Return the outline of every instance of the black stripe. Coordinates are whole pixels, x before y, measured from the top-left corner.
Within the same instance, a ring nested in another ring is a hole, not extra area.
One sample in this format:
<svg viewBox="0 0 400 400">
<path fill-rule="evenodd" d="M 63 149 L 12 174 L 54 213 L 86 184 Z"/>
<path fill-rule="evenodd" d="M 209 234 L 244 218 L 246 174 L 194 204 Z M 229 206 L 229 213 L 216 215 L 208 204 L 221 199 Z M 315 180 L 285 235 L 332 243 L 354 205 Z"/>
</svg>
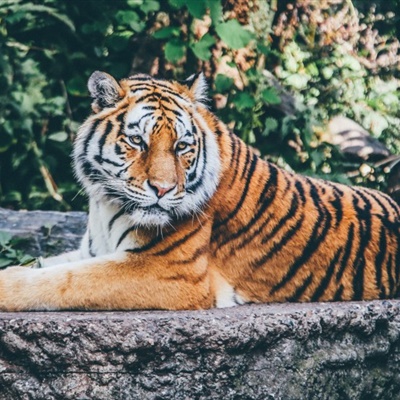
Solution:
<svg viewBox="0 0 400 400">
<path fill-rule="evenodd" d="M 112 229 L 113 225 L 116 221 L 117 219 L 123 215 L 124 215 L 125 211 L 126 210 L 122 209 L 115 214 L 109 222 L 108 227 L 109 233 Z"/>
<path fill-rule="evenodd" d="M 99 155 L 96 155 L 94 158 L 94 160 L 98 162 L 100 164 L 106 163 L 117 167 L 122 167 L 126 164 L 124 163 L 117 163 L 113 161 L 108 159 L 109 158 L 103 158 Z"/>
<path fill-rule="evenodd" d="M 230 137 L 231 141 L 230 140 L 231 148 L 232 153 L 231 154 L 230 166 L 231 168 L 234 160 L 234 157 L 236 153 L 236 144 L 237 142 L 235 136 L 230 133 Z"/>
<path fill-rule="evenodd" d="M 264 254 L 262 258 L 252 263 L 253 268 L 259 268 L 263 266 L 266 262 L 280 251 L 292 238 L 298 231 L 301 227 L 303 223 L 305 218 L 304 214 L 298 219 L 294 225 L 283 234 L 280 241 L 273 244 L 268 253 Z"/>
<path fill-rule="evenodd" d="M 116 248 L 120 247 L 119 246 L 122 242 L 127 236 L 130 233 L 138 228 L 136 225 L 125 230 L 120 237 L 117 243 Z"/>
<path fill-rule="evenodd" d="M 201 179 L 204 175 L 205 170 L 207 166 L 207 156 L 206 141 L 206 137 L 205 132 L 200 132 L 202 133 L 201 137 L 202 141 L 199 140 L 199 152 L 202 151 L 203 157 L 203 165 L 200 173 L 199 175 L 197 169 L 198 163 L 196 164 L 195 171 L 195 175 L 197 178 L 197 182 L 191 183 L 187 185 L 187 189 L 194 191 L 196 191 L 203 183 L 202 179 Z M 198 159 L 200 158 L 199 156 Z"/>
<path fill-rule="evenodd" d="M 128 78 L 129 80 L 138 81 L 153 81 L 153 78 L 149 76 L 133 76 Z"/>
<path fill-rule="evenodd" d="M 162 250 L 159 251 L 153 254 L 156 256 L 162 256 L 166 255 L 189 240 L 191 238 L 197 234 L 202 228 L 202 225 L 198 224 L 200 225 L 195 229 L 176 241 L 171 244 Z"/>
<path fill-rule="evenodd" d="M 334 198 L 335 199 L 331 200 L 331 203 L 334 208 L 335 214 L 335 227 L 337 228 L 342 220 L 343 216 L 342 200 L 341 199 L 340 192 L 334 185 L 333 187 L 333 194 Z"/>
<path fill-rule="evenodd" d="M 287 297 L 287 301 L 294 302 L 294 301 L 298 301 L 312 282 L 313 280 L 313 276 L 312 274 L 308 276 L 301 286 L 298 287 L 293 294 L 293 295 L 288 298 Z"/>
<path fill-rule="evenodd" d="M 400 277 L 400 250 L 399 246 L 400 242 L 399 228 L 398 226 L 396 232 L 395 236 L 396 240 L 395 257 L 395 290 L 394 294 L 397 298 L 398 293 L 400 289 L 399 281 Z"/>
<path fill-rule="evenodd" d="M 128 170 L 133 164 L 136 161 L 132 161 L 132 162 L 125 166 L 125 168 L 124 168 L 117 173 L 116 176 L 118 178 L 120 178 L 122 174 Z"/>
<path fill-rule="evenodd" d="M 264 214 L 267 209 L 274 200 L 276 195 L 277 175 L 277 170 L 275 167 L 271 167 L 269 176 L 259 197 L 258 204 L 262 203 L 261 204 L 256 213 L 247 224 L 237 231 L 232 234 L 228 234 L 231 232 L 226 232 L 227 234 L 222 242 L 218 244 L 219 248 L 220 248 L 233 240 L 238 238 L 246 234 L 259 220 Z M 264 196 L 268 193 L 267 197 Z"/>
<path fill-rule="evenodd" d="M 342 258 L 340 267 L 336 275 L 336 282 L 338 283 L 341 279 L 346 267 L 348 267 L 348 263 L 350 258 L 353 244 L 354 236 L 354 225 L 355 224 L 351 223 L 348 234 L 348 237 L 344 251 L 343 258 Z"/>
<path fill-rule="evenodd" d="M 298 210 L 299 203 L 297 195 L 293 192 L 293 196 L 290 205 L 289 209 L 286 214 L 282 217 L 271 231 L 266 235 L 262 238 L 261 243 L 264 244 L 266 243 L 272 238 L 284 227 L 288 220 L 289 220 L 296 216 L 296 214 Z"/>
<path fill-rule="evenodd" d="M 238 213 L 242 206 L 247 195 L 250 185 L 251 178 L 250 180 L 250 178 L 253 174 L 256 168 L 258 160 L 258 158 L 253 152 L 252 154 L 252 159 L 249 167 L 247 171 L 244 187 L 241 197 L 239 201 L 236 205 L 234 209 L 231 211 L 227 217 L 217 222 L 214 227 L 217 229 L 218 228 L 223 225 L 224 225 L 230 220 Z"/>
<path fill-rule="evenodd" d="M 242 148 L 245 146 L 238 138 L 236 139 L 238 144 L 236 156 L 234 160 L 234 164 L 232 166 L 233 172 L 232 177 L 230 182 L 232 185 L 235 181 L 239 170 L 240 159 Z M 245 168 L 246 166 L 242 167 Z"/>
<path fill-rule="evenodd" d="M 249 235 L 245 237 L 241 244 L 237 245 L 235 249 L 231 248 L 231 255 L 233 255 L 234 251 L 235 250 L 239 250 L 243 248 L 262 232 L 269 223 L 270 223 L 274 216 L 272 213 L 270 213 L 260 226 Z M 289 188 L 290 182 L 289 180 L 286 180 L 286 186 L 284 190 L 284 192 Z M 272 191 L 273 196 L 271 200 L 271 202 L 273 201 L 276 196 L 276 189 L 273 193 Z M 277 168 L 273 167 L 277 173 L 280 172 Z M 269 203 L 269 199 L 268 197 L 264 200 Z M 274 164 L 269 164 L 270 168 Z M 261 199 L 261 195 L 260 197 L 259 201 Z"/>
<path fill-rule="evenodd" d="M 165 86 L 162 86 L 158 84 L 156 85 L 163 87 L 162 91 L 163 93 L 167 93 L 178 98 L 179 99 L 184 101 L 186 102 L 188 101 L 176 92 L 171 90 Z"/>
<path fill-rule="evenodd" d="M 341 255 L 343 249 L 341 246 L 336 252 L 327 269 L 323 278 L 315 291 L 311 297 L 311 301 L 313 302 L 318 301 L 325 292 L 328 287 L 330 282 L 331 282 L 334 272 L 335 268 L 338 264 L 339 259 Z"/>
<path fill-rule="evenodd" d="M 101 181 L 101 179 L 103 176 L 101 172 L 97 169 L 88 161 L 85 161 L 81 163 L 81 167 L 82 169 L 84 174 L 89 181 L 93 183 L 97 183 Z"/>
<path fill-rule="evenodd" d="M 341 301 L 342 299 L 343 289 L 344 291 L 344 287 L 341 283 L 333 298 L 333 301 Z"/>
<path fill-rule="evenodd" d="M 372 191 L 368 191 L 367 194 L 373 198 L 376 203 L 380 206 L 383 212 L 385 218 L 388 218 L 389 216 L 389 212 L 386 206 L 376 194 L 376 193 Z M 385 199 L 384 196 L 383 199 Z"/>
<path fill-rule="evenodd" d="M 135 93 L 138 91 L 148 90 L 146 91 L 154 90 L 154 86 L 150 85 L 148 85 L 138 84 L 140 85 L 133 88 L 132 87 L 131 85 L 130 92 L 130 93 L 134 94 Z"/>
<path fill-rule="evenodd" d="M 300 196 L 301 200 L 303 204 L 303 206 L 306 202 L 306 198 L 304 189 L 303 184 L 301 181 L 297 180 L 295 184 L 295 188 L 296 188 Z"/>
<path fill-rule="evenodd" d="M 318 213 L 318 218 L 317 218 L 312 231 L 311 236 L 300 256 L 296 259 L 282 279 L 271 289 L 271 294 L 273 294 L 287 284 L 296 274 L 299 268 L 301 268 L 311 257 L 318 249 L 321 244 L 324 240 L 331 226 L 331 220 L 332 218 L 328 210 L 320 205 L 320 198 L 316 187 L 310 180 L 306 178 L 307 181 L 310 186 L 310 195 Z"/>
<path fill-rule="evenodd" d="M 393 262 L 393 258 L 391 253 L 389 253 L 388 260 L 386 265 L 388 278 L 389 287 L 388 294 L 390 296 L 393 294 L 395 286 L 395 282 L 393 276 L 393 269 L 394 269 L 392 264 Z"/>
<path fill-rule="evenodd" d="M 158 100 L 157 98 L 153 92 L 149 92 L 151 93 L 147 93 L 136 99 L 135 100 L 136 103 L 141 103 L 146 102 L 148 103 L 153 102 L 157 102 L 158 104 Z"/>
<path fill-rule="evenodd" d="M 375 258 L 375 268 L 376 286 L 379 291 L 379 298 L 384 299 L 382 298 L 386 298 L 385 289 L 382 284 L 382 274 L 383 264 L 385 257 L 387 249 L 386 234 L 385 230 L 382 225 L 380 231 L 379 246 L 379 250 Z"/>
<path fill-rule="evenodd" d="M 360 242 L 355 257 L 354 273 L 353 282 L 354 300 L 360 300 L 363 298 L 364 286 L 364 271 L 366 263 L 365 258 L 365 251 L 367 248 L 371 239 L 371 227 L 372 223 L 371 204 L 367 198 L 359 191 L 353 187 L 353 204 L 357 214 L 357 218 L 359 222 L 359 230 Z M 364 207 L 359 207 L 359 197 L 364 201 Z"/>
<path fill-rule="evenodd" d="M 165 239 L 165 236 L 159 235 L 155 237 L 149 242 L 145 245 L 141 247 L 131 249 L 127 249 L 125 250 L 126 252 L 135 253 L 140 253 L 151 249 Z"/>
<path fill-rule="evenodd" d="M 245 168 L 243 168 L 242 173 L 240 177 L 241 181 L 244 178 L 249 161 L 251 154 L 250 148 L 247 145 L 246 150 L 246 156 L 244 164 Z"/>
<path fill-rule="evenodd" d="M 91 126 L 90 130 L 85 139 L 83 149 L 83 154 L 80 155 L 80 157 L 84 157 L 87 155 L 89 144 L 94 135 L 96 131 L 98 126 L 102 121 L 101 119 L 98 119 L 94 121 L 94 122 Z"/>
<path fill-rule="evenodd" d="M 168 111 L 179 117 L 182 117 L 183 115 L 179 110 L 170 108 L 165 106 L 165 104 L 162 105 L 163 109 Z M 180 106 L 176 104 L 177 108 L 178 107 Z"/>
<path fill-rule="evenodd" d="M 205 245 L 205 246 L 199 248 L 193 252 L 190 258 L 188 258 L 181 260 L 174 260 L 170 263 L 177 265 L 183 265 L 190 264 L 195 262 L 202 256 L 206 254 L 209 248 L 209 245 Z"/>
</svg>

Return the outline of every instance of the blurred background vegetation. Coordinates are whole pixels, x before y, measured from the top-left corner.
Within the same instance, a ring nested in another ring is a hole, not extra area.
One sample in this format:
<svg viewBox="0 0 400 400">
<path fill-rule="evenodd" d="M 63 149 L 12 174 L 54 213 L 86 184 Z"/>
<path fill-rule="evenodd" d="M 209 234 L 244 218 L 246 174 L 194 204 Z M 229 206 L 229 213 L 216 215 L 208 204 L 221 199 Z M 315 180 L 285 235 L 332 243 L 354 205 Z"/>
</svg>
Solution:
<svg viewBox="0 0 400 400">
<path fill-rule="evenodd" d="M 86 87 L 87 79 L 94 70 L 104 70 L 119 79 L 140 71 L 166 78 L 182 79 L 202 69 L 210 81 L 211 108 L 231 129 L 268 159 L 287 169 L 342 182 L 361 184 L 395 193 L 399 180 L 398 165 L 400 149 L 400 59 L 399 30 L 400 0 L 146 0 L 0 0 L 0 206 L 11 208 L 77 210 L 85 209 L 86 199 L 80 192 L 72 173 L 70 154 L 77 129 L 90 112 L 90 100 Z M 334 116 L 344 116 L 358 123 L 367 131 L 362 147 L 372 150 L 353 152 L 334 137 L 336 128 L 329 129 Z"/>
</svg>

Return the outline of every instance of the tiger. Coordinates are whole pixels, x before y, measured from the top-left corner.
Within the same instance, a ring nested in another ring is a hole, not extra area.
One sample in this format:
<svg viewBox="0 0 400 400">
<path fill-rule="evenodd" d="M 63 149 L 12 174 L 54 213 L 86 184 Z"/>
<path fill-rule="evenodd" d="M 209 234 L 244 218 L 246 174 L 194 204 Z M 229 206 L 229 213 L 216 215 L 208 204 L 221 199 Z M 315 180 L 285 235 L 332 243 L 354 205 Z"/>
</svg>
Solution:
<svg viewBox="0 0 400 400">
<path fill-rule="evenodd" d="M 140 73 L 119 81 L 107 73 L 96 71 L 89 78 L 88 87 L 92 100 L 92 113 L 78 131 L 73 150 L 73 161 L 76 177 L 88 195 L 89 205 L 88 224 L 79 250 L 37 261 L 35 268 L 16 266 L 0 272 L 0 309 L 4 311 L 40 310 L 127 310 L 144 309 L 189 310 L 229 307 L 251 303 L 314 302 L 353 301 L 392 298 L 399 294 L 400 257 L 399 244 L 399 206 L 388 196 L 378 191 L 334 183 L 289 172 L 260 157 L 213 114 L 208 105 L 208 83 L 202 73 L 193 75 L 185 81 L 168 81 Z"/>
</svg>

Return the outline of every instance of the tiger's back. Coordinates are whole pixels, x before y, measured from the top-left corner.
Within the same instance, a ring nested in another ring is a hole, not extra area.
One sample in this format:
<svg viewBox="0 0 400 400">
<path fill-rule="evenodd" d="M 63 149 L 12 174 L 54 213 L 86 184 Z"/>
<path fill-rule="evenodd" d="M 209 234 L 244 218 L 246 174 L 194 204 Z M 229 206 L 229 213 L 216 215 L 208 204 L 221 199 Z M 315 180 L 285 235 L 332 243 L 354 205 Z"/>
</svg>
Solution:
<svg viewBox="0 0 400 400">
<path fill-rule="evenodd" d="M 222 206 L 214 222 L 212 242 L 214 261 L 226 275 L 231 277 L 235 289 L 245 300 L 250 296 L 251 301 L 327 301 L 373 299 L 397 296 L 399 284 L 400 255 L 399 246 L 399 207 L 391 198 L 379 192 L 358 187 L 351 187 L 289 173 L 271 164 L 261 160 L 237 138 L 231 136 L 230 175 L 223 180 L 214 199 L 214 204 L 221 204 L 229 196 L 229 207 Z"/>
</svg>

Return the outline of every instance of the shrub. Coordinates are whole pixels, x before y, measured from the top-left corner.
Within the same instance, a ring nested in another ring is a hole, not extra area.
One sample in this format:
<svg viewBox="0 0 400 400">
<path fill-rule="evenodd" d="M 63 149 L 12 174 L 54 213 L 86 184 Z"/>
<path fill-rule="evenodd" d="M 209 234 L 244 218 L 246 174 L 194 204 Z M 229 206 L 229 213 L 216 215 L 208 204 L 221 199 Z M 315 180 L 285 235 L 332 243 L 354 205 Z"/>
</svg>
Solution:
<svg viewBox="0 0 400 400">
<path fill-rule="evenodd" d="M 60 2 L 56 0 L 2 0 L 0 8 L 0 205 L 13 208 L 84 209 L 86 203 L 73 178 L 69 155 L 77 128 L 88 114 L 90 101 L 86 87 L 86 80 L 94 70 L 105 70 L 120 79 L 138 71 L 181 80 L 201 68 L 209 78 L 214 109 L 219 117 L 246 142 L 257 148 L 261 155 L 288 169 L 350 183 L 346 172 L 350 168 L 357 172 L 363 160 L 347 162 L 336 147 L 329 143 L 324 132 L 330 117 L 339 114 L 346 115 L 360 123 L 394 152 L 398 151 L 399 101 L 399 45 L 395 26 L 397 0 L 377 1 L 375 9 L 368 8 L 363 1 L 351 2 L 344 0 L 323 0 L 316 7 L 311 0 L 286 1 L 156 0 L 93 0 Z M 384 189 L 388 178 L 384 170 L 373 166 L 368 174 L 353 173 L 353 181 Z"/>
</svg>

